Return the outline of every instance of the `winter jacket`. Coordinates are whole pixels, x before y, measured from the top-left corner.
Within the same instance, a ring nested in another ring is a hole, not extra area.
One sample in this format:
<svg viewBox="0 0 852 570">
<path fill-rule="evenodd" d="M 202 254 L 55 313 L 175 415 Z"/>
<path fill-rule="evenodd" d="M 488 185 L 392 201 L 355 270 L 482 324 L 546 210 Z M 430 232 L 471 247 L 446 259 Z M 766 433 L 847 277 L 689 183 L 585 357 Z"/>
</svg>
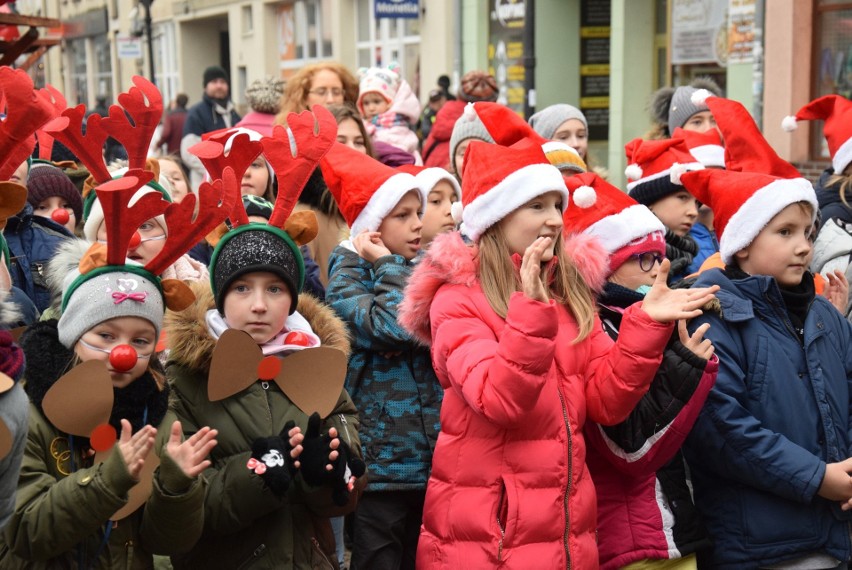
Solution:
<svg viewBox="0 0 852 570">
<path fill-rule="evenodd" d="M 18 482 L 15 512 L 0 540 L 0 567 L 5 569 L 108 568 L 148 569 L 153 567 L 153 554 L 169 555 L 188 550 L 199 537 L 203 523 L 204 480 L 187 478 L 163 450 L 163 434 L 168 434 L 175 417 L 167 412 L 168 391 L 164 390 L 151 396 L 151 414 L 159 433 L 155 450 L 159 450 L 160 465 L 155 472 L 151 494 L 144 505 L 116 524 L 109 523 L 109 518 L 128 502 L 127 493 L 134 484 L 119 452 L 115 448 L 105 461 L 96 463 L 82 452 L 88 448 L 86 440 L 63 433 L 48 420 L 41 406 L 42 398 L 67 369 L 73 354 L 58 341 L 55 320 L 36 324 L 20 339 L 28 358 L 26 390 L 31 400 L 26 448 Z M 178 495 L 166 490 L 183 489 Z"/>
<path fill-rule="evenodd" d="M 686 276 L 698 272 L 706 259 L 715 253 L 719 251 L 719 245 L 715 235 L 715 232 L 700 223 L 696 223 L 690 230 L 690 234 L 698 247 L 698 251 L 694 256 L 692 262 L 686 269 Z"/>
<path fill-rule="evenodd" d="M 201 141 L 201 136 L 206 133 L 234 126 L 241 119 L 233 108 L 233 103 L 227 100 L 225 108 L 216 100 L 204 94 L 201 101 L 193 106 L 188 110 L 180 145 L 181 159 L 189 171 L 192 191 L 196 191 L 203 180 L 206 171 L 199 158 L 189 152 L 189 148 Z M 227 111 L 223 114 L 217 111 L 217 109 Z"/>
<path fill-rule="evenodd" d="M 594 481 L 598 502 L 598 543 L 601 569 L 613 570 L 643 559 L 660 559 L 681 558 L 710 546 L 709 537 L 691 498 L 690 486 L 680 449 L 713 386 L 718 368 L 718 359 L 714 356 L 710 362 L 694 354 L 680 342 L 678 333 L 674 331 L 649 389 L 624 422 L 610 427 L 587 423 L 585 434 L 590 443 L 587 455 L 589 470 Z M 617 339 L 624 310 L 635 302 L 641 302 L 642 295 L 608 282 L 599 300 L 599 313 L 604 329 L 613 340 Z"/>
<path fill-rule="evenodd" d="M 155 145 L 155 149 L 164 145 L 166 146 L 167 154 L 176 155 L 180 153 L 180 145 L 187 116 L 187 110 L 184 108 L 177 108 L 166 115 L 163 121 L 163 126 L 158 141 Z"/>
<path fill-rule="evenodd" d="M 13 285 L 23 290 L 36 306 L 39 312 L 43 312 L 50 304 L 51 298 L 44 275 L 45 266 L 62 243 L 73 236 L 67 229 L 47 218 L 33 215 L 33 207 L 28 202 L 19 214 L 9 219 L 3 233 L 11 252 L 10 271 Z"/>
<path fill-rule="evenodd" d="M 837 218 L 831 218 L 822 224 L 814 244 L 813 255 L 810 268 L 813 272 L 827 275 L 837 270 L 845 273 L 847 280 L 852 279 L 852 232 L 852 224 L 848 225 L 851 230 L 847 230 L 843 221 Z M 848 318 L 852 318 L 852 312 L 849 307 L 852 300 L 852 291 L 850 291 L 845 314 Z"/>
<path fill-rule="evenodd" d="M 466 246 L 457 231 L 437 237 L 410 280 L 402 313 L 403 324 L 425 342 L 431 341 L 433 365 L 445 391 L 439 438 L 427 491 L 417 557 L 418 569 L 499 568 L 597 568 L 595 489 L 586 468 L 586 446 L 582 431 L 587 419 L 608 425 L 623 421 L 648 388 L 673 327 L 655 322 L 637 306 L 626 311 L 618 342 L 613 344 L 596 317 L 589 338 L 574 344 L 579 329 L 570 312 L 552 300 L 545 304 L 515 292 L 510 298 L 507 317 L 503 320 L 491 309 L 478 280 L 475 248 Z M 566 246 L 587 282 L 600 281 L 607 256 L 598 243 L 581 236 Z"/>
<path fill-rule="evenodd" d="M 833 168 L 829 167 L 823 172 L 818 181 L 814 186 L 817 197 L 820 210 L 820 218 L 824 223 L 831 218 L 836 218 L 848 223 L 852 223 L 852 207 L 844 203 L 840 195 L 839 189 L 837 185 L 829 186 L 828 181 L 834 174 Z M 848 204 L 852 204 L 852 194 L 845 197 Z"/>
<path fill-rule="evenodd" d="M 452 172 L 451 159 L 449 155 L 450 141 L 456 121 L 462 116 L 466 103 L 460 100 L 449 101 L 441 108 L 436 117 L 429 135 L 423 145 L 422 155 L 425 167 L 440 167 Z"/>
<path fill-rule="evenodd" d="M 720 362 L 717 381 L 683 449 L 692 471 L 695 501 L 715 542 L 713 568 L 747 569 L 776 563 L 823 550 L 842 562 L 850 559 L 849 513 L 842 513 L 838 505 L 817 496 L 828 462 L 838 462 L 852 456 L 852 429 L 850 383 L 852 376 L 852 327 L 825 298 L 815 296 L 804 322 L 803 343 L 796 334 L 776 281 L 765 275 L 733 280 L 719 268 L 702 272 L 696 283 L 697 288 L 718 284 L 717 301 L 689 324 L 690 333 L 704 323 L 712 324 L 704 336 L 712 341 Z"/>
<path fill-rule="evenodd" d="M 29 406 L 27 397 L 21 384 L 17 382 L 11 389 L 4 393 L 0 394 L 0 422 L 10 434 L 11 446 L 5 455 L 0 456 L 0 531 L 4 528 L 14 512 L 16 491 L 20 469 L 27 439 L 28 412 Z"/>
<path fill-rule="evenodd" d="M 388 111 L 374 118 L 368 124 L 373 140 L 380 141 L 391 145 L 415 156 L 418 164 L 422 164 L 419 153 L 420 142 L 415 131 L 410 127 L 417 122 L 422 107 L 407 81 L 402 80 L 392 103 Z"/>
<path fill-rule="evenodd" d="M 332 252 L 329 264 L 329 281 L 325 300 L 348 325 L 354 343 L 345 384 L 360 412 L 362 421 L 361 437 L 370 478 L 369 491 L 424 490 L 429 477 L 433 453 L 440 425 L 440 411 L 442 391 L 432 367 L 428 348 L 421 345 L 397 323 L 398 308 L 403 296 L 403 290 L 412 270 L 412 264 L 399 255 L 383 256 L 372 265 L 343 244 Z"/>
<path fill-rule="evenodd" d="M 264 136 L 272 137 L 273 127 L 275 123 L 275 115 L 273 114 L 250 111 L 241 119 L 234 126 L 253 130 Z"/>
<path fill-rule="evenodd" d="M 200 540 L 188 554 L 171 558 L 175 569 L 218 568 L 286 569 L 337 568 L 333 538 L 328 518 L 354 509 L 357 493 L 353 493 L 349 505 L 343 508 L 333 506 L 329 488 L 308 488 L 297 474 L 284 497 L 278 497 L 267 488 L 260 477 L 246 467 L 252 443 L 256 439 L 280 434 L 288 420 L 293 420 L 305 431 L 308 417 L 273 383 L 255 383 L 245 390 L 221 401 L 209 402 L 207 379 L 211 357 L 216 344 L 205 323 L 206 312 L 216 306 L 208 284 L 196 283 L 190 285 L 198 298 L 192 307 L 180 313 L 168 313 L 165 324 L 171 347 L 167 373 L 176 396 L 171 404 L 187 434 L 209 424 L 218 430 L 217 445 L 211 453 L 212 466 L 204 473 L 209 485 L 205 501 L 205 526 Z M 327 308 L 305 294 L 299 297 L 298 310 L 307 320 L 324 345 L 348 352 L 349 346 L 344 325 Z M 356 410 L 346 392 L 342 391 L 335 408 L 323 424 L 323 433 L 333 425 L 356 452 L 360 453 Z"/>
</svg>

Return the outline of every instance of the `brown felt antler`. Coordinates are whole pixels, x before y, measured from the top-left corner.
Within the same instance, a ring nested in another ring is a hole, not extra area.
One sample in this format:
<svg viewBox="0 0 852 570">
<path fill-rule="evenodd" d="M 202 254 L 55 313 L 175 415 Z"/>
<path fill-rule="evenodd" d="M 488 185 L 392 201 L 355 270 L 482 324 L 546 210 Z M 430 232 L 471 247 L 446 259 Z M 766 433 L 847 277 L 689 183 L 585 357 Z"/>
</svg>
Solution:
<svg viewBox="0 0 852 570">
<path fill-rule="evenodd" d="M 55 116 L 60 115 L 67 107 L 67 102 L 63 94 L 51 85 L 49 84 L 38 91 L 39 95 L 49 102 L 53 107 L 55 111 Z M 36 130 L 36 137 L 39 148 L 39 159 L 50 160 L 52 156 L 53 147 L 55 141 L 54 137 L 47 133 L 42 129 Z"/>
<path fill-rule="evenodd" d="M 54 107 L 34 89 L 32 79 L 22 70 L 5 67 L 0 67 L 0 86 L 6 118 L 0 124 L 0 176 L 0 180 L 8 180 L 17 168 L 31 155 L 35 145 L 34 133 L 57 114 Z"/>
<path fill-rule="evenodd" d="M 198 212 L 193 220 L 196 198 L 194 194 L 189 194 L 179 203 L 170 204 L 165 211 L 165 219 L 168 230 L 165 244 L 161 252 L 144 267 L 156 276 L 160 274 L 199 241 L 201 237 L 207 234 L 227 218 L 233 210 L 236 202 L 242 204 L 239 183 L 232 168 L 226 166 L 221 179 L 202 183 L 198 191 Z"/>
<path fill-rule="evenodd" d="M 310 110 L 298 114 L 290 113 L 287 117 L 288 130 L 281 126 L 275 126 L 272 137 L 264 137 L 262 141 L 264 154 L 275 172 L 278 183 L 278 193 L 269 224 L 276 227 L 283 228 L 295 205 L 305 185 L 323 157 L 335 142 L 337 131 L 336 120 L 330 112 L 321 106 L 317 106 Z"/>
</svg>

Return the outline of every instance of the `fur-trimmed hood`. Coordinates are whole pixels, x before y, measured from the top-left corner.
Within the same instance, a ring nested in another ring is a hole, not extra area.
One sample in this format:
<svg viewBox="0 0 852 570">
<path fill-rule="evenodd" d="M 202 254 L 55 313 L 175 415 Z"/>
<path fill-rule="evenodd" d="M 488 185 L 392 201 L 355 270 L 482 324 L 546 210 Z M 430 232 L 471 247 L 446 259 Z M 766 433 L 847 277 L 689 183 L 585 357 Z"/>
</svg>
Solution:
<svg viewBox="0 0 852 570">
<path fill-rule="evenodd" d="M 73 272 L 75 277 L 79 274 L 78 269 L 80 261 L 92 245 L 87 241 L 82 239 L 68 239 L 61 243 L 49 261 L 46 268 L 46 281 L 51 294 L 51 308 L 56 309 L 56 315 L 60 314 L 61 301 L 66 279 Z"/>
<path fill-rule="evenodd" d="M 457 231 L 436 236 L 425 255 L 418 264 L 408 282 L 400 309 L 399 323 L 421 342 L 427 345 L 431 345 L 431 326 L 429 313 L 434 295 L 443 284 L 459 284 L 471 288 L 477 281 L 478 266 L 477 247 L 465 244 Z M 609 254 L 596 238 L 583 234 L 565 235 L 565 250 L 583 278 L 593 291 L 599 292 L 606 281 Z"/>
<path fill-rule="evenodd" d="M 217 341 L 209 333 L 206 323 L 206 312 L 215 308 L 215 302 L 209 282 L 202 281 L 188 284 L 196 296 L 196 301 L 188 308 L 181 312 L 166 311 L 164 326 L 170 350 L 169 362 L 183 366 L 207 371 Z M 333 310 L 309 294 L 301 293 L 298 302 L 298 311 L 308 322 L 316 335 L 321 339 L 322 345 L 338 349 L 344 352 L 348 358 L 350 351 L 350 343 L 346 325 L 336 315 Z"/>
</svg>

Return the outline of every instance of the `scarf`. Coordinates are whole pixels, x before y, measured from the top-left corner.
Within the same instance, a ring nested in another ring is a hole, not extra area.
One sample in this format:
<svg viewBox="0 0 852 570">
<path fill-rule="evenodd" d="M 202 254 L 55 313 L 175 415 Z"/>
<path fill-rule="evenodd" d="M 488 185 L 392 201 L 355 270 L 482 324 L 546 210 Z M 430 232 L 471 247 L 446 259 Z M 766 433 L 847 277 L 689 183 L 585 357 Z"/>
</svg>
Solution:
<svg viewBox="0 0 852 570">
<path fill-rule="evenodd" d="M 264 356 L 275 354 L 290 353 L 308 348 L 314 348 L 321 345 L 321 340 L 313 331 L 308 321 L 296 311 L 288 317 L 282 330 L 271 339 L 262 345 L 259 345 Z M 206 312 L 206 322 L 209 333 L 217 341 L 226 330 L 231 328 L 225 321 L 221 314 L 215 308 Z M 285 339 L 290 332 L 300 332 L 308 336 L 309 342 L 307 346 L 299 344 L 286 344 Z"/>
<path fill-rule="evenodd" d="M 665 233 L 666 249 L 666 256 L 670 261 L 671 265 L 670 272 L 670 282 L 683 274 L 692 262 L 695 256 L 698 252 L 698 245 L 690 235 L 679 236 L 667 228 Z"/>
</svg>

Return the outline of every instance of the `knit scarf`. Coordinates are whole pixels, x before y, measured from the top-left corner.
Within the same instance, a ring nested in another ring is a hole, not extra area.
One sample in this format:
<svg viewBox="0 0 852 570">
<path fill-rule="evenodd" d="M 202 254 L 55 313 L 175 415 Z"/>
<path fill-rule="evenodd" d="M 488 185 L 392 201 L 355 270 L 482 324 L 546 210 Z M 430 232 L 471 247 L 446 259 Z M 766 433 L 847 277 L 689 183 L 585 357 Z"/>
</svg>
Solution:
<svg viewBox="0 0 852 570">
<path fill-rule="evenodd" d="M 279 333 L 260 347 L 265 356 L 287 352 L 293 352 L 307 348 L 313 348 L 321 345 L 321 340 L 313 331 L 308 320 L 296 311 L 286 319 L 284 327 Z M 206 315 L 206 322 L 209 334 L 216 340 L 230 327 L 219 312 L 215 309 L 210 309 Z M 308 346 L 293 344 L 288 344 L 284 341 L 290 332 L 300 332 L 308 336 L 309 342 Z"/>
<path fill-rule="evenodd" d="M 666 257 L 670 260 L 671 266 L 669 275 L 676 278 L 683 274 L 692 262 L 695 256 L 698 252 L 698 245 L 690 235 L 679 236 L 667 228 L 665 233 L 666 249 Z"/>
<path fill-rule="evenodd" d="M 213 112 L 221 115 L 222 119 L 226 126 L 226 128 L 232 128 L 232 113 L 234 110 L 234 104 L 229 100 L 221 100 L 206 96 L 203 97 L 208 100 L 212 105 Z M 213 118 L 215 124 L 215 115 Z"/>
</svg>

